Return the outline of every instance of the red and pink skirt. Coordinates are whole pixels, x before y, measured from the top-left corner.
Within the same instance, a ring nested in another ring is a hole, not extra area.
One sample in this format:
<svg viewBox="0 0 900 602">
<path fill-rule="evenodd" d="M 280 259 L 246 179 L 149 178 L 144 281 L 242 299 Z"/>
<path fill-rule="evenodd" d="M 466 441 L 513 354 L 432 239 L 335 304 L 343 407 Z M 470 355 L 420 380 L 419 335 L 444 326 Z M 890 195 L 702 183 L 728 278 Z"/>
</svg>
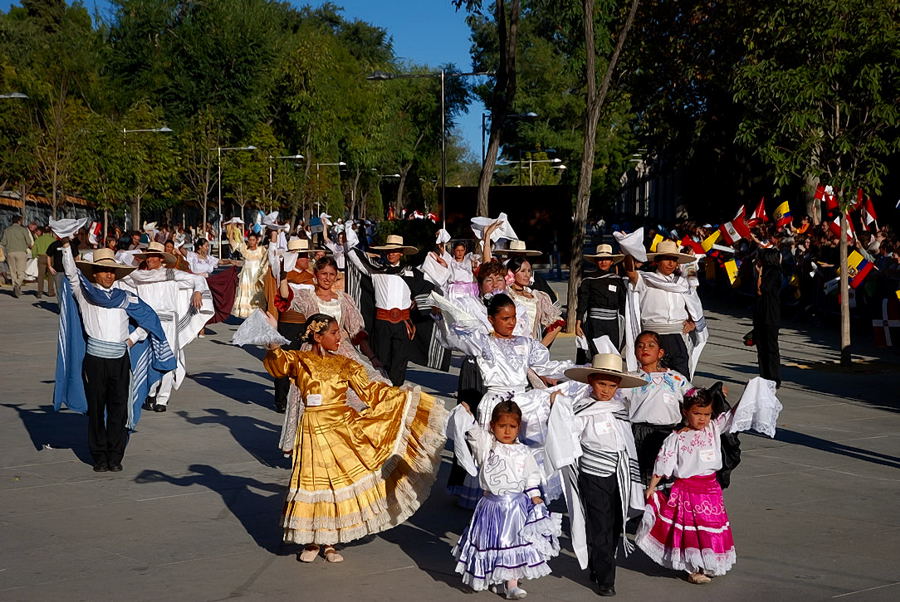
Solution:
<svg viewBox="0 0 900 602">
<path fill-rule="evenodd" d="M 737 562 L 731 528 L 724 504 L 721 488 L 717 482 L 715 474 L 676 480 L 668 497 L 657 491 L 646 506 L 641 524 L 638 529 L 635 542 L 649 557 L 662 566 L 676 570 L 694 573 L 701 572 L 710 576 L 723 575 Z"/>
</svg>

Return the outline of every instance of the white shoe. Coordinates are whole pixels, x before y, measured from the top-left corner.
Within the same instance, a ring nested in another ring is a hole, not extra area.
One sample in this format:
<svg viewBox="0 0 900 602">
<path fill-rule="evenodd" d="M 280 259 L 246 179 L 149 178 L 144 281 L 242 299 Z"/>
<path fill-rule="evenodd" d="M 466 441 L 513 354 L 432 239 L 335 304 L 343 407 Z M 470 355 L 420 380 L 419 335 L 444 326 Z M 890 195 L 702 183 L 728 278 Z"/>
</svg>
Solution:
<svg viewBox="0 0 900 602">
<path fill-rule="evenodd" d="M 506 591 L 505 598 L 508 600 L 518 600 L 523 599 L 527 597 L 527 591 L 519 587 L 514 588 L 508 589 Z"/>
</svg>

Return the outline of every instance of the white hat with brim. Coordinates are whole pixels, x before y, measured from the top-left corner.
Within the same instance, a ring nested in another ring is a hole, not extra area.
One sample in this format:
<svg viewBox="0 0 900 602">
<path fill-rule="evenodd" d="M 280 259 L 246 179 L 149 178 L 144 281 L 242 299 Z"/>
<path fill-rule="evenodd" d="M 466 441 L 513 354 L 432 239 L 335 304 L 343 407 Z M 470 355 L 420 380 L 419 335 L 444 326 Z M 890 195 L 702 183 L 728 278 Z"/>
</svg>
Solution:
<svg viewBox="0 0 900 602">
<path fill-rule="evenodd" d="M 224 225 L 235 224 L 239 224 L 243 225 L 245 223 L 244 222 L 241 218 L 237 217 L 233 217 L 227 221 L 223 222 L 223 227 Z"/>
<path fill-rule="evenodd" d="M 508 255 L 514 255 L 535 256 L 542 255 L 542 252 L 537 250 L 527 249 L 524 241 L 520 240 L 511 240 L 507 249 L 496 249 L 495 253 L 499 255 L 507 254 Z"/>
<path fill-rule="evenodd" d="M 93 251 L 92 261 L 79 260 L 75 262 L 77 266 L 88 279 L 92 278 L 95 269 L 102 269 L 106 270 L 111 269 L 115 271 L 117 279 L 123 277 L 136 269 L 135 267 L 122 264 L 115 260 L 115 254 L 112 250 L 105 248 L 100 248 Z"/>
<path fill-rule="evenodd" d="M 165 248 L 162 243 L 154 242 L 150 242 L 144 251 L 135 254 L 134 258 L 140 261 L 152 256 L 162 257 L 166 264 L 173 265 L 177 262 L 177 258 L 172 254 L 165 252 Z"/>
<path fill-rule="evenodd" d="M 622 368 L 622 359 L 620 355 L 612 353 L 601 353 L 594 356 L 591 367 L 572 368 L 565 371 L 565 377 L 579 382 L 588 383 L 590 376 L 595 375 L 608 376 L 619 380 L 618 388 L 634 388 L 646 385 L 647 381 L 639 377 L 625 373 Z"/>
<path fill-rule="evenodd" d="M 622 261 L 624 258 L 624 254 L 612 254 L 612 246 L 608 244 L 601 244 L 596 247 L 596 252 L 593 254 L 587 254 L 583 256 L 586 258 L 596 260 L 607 259 L 612 260 L 614 264 Z"/>
<path fill-rule="evenodd" d="M 313 254 L 317 252 L 318 249 L 310 248 L 309 244 L 309 240 L 301 238 L 294 238 L 289 240 L 287 246 L 287 251 L 303 254 Z"/>
<path fill-rule="evenodd" d="M 403 237 L 399 235 L 388 235 L 384 244 L 377 246 L 371 246 L 370 249 L 374 251 L 383 252 L 400 252 L 404 254 L 414 254 L 418 252 L 418 249 L 412 246 L 404 245 Z"/>
<path fill-rule="evenodd" d="M 656 252 L 647 253 L 647 257 L 649 261 L 657 261 L 666 257 L 671 257 L 677 260 L 678 264 L 686 264 L 696 261 L 696 255 L 681 253 L 677 242 L 665 240 L 658 243 Z"/>
</svg>

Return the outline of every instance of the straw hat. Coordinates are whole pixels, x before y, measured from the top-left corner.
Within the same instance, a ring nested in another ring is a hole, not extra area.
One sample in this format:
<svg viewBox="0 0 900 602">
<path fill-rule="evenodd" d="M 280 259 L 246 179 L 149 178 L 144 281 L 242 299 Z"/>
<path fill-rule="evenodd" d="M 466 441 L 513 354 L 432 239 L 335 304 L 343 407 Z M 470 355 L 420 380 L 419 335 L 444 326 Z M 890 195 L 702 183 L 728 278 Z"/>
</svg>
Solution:
<svg viewBox="0 0 900 602">
<path fill-rule="evenodd" d="M 630 375 L 624 372 L 622 366 L 622 359 L 620 355 L 612 353 L 601 353 L 594 355 L 591 367 L 573 368 L 566 370 L 564 374 L 567 378 L 581 382 L 586 383 L 591 375 L 597 374 L 614 377 L 620 379 L 618 388 L 631 388 L 645 386 L 648 382 L 639 377 Z"/>
<path fill-rule="evenodd" d="M 596 254 L 585 254 L 584 257 L 590 259 L 596 260 L 603 259 L 608 259 L 612 260 L 614 264 L 622 261 L 624 258 L 624 254 L 612 254 L 612 246 L 608 244 L 601 244 L 596 247 Z"/>
<path fill-rule="evenodd" d="M 510 240 L 509 247 L 505 249 L 498 249 L 494 252 L 499 255 L 505 254 L 512 255 L 537 256 L 542 255 L 542 251 L 527 249 L 524 241 L 520 240 Z"/>
<path fill-rule="evenodd" d="M 390 251 L 401 252 L 404 254 L 413 254 L 419 251 L 414 246 L 404 245 L 403 237 L 399 235 L 392 235 L 388 235 L 384 244 L 379 246 L 371 246 L 370 249 L 374 251 L 385 252 L 392 252 Z"/>
<path fill-rule="evenodd" d="M 696 261 L 696 255 L 681 253 L 679 245 L 675 241 L 665 240 L 658 243 L 656 252 L 647 253 L 648 260 L 654 261 L 664 257 L 675 257 L 679 264 L 686 264 Z"/>
<path fill-rule="evenodd" d="M 125 265 L 115 260 L 115 252 L 110 249 L 104 248 L 100 248 L 93 251 L 92 261 L 79 260 L 75 263 L 88 279 L 91 279 L 95 268 L 111 269 L 115 271 L 117 279 L 123 277 L 136 269 L 135 267 Z"/>
<path fill-rule="evenodd" d="M 177 262 L 177 258 L 172 254 L 165 252 L 164 244 L 157 242 L 150 242 L 147 246 L 145 250 L 140 253 L 136 253 L 134 256 L 139 262 L 151 256 L 158 256 L 163 258 L 166 264 L 173 264 Z"/>
<path fill-rule="evenodd" d="M 306 254 L 313 254 L 318 250 L 310 248 L 308 239 L 302 238 L 294 238 L 288 241 L 287 248 L 287 252 L 294 252 Z"/>
</svg>

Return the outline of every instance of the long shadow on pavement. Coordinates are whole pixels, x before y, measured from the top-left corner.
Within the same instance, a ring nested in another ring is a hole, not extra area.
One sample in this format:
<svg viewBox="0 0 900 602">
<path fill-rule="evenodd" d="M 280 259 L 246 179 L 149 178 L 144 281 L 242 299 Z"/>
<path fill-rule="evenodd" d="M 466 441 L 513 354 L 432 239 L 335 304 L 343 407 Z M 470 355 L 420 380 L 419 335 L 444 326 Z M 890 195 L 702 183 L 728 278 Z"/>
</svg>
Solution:
<svg viewBox="0 0 900 602">
<path fill-rule="evenodd" d="M 135 477 L 135 483 L 156 483 L 163 482 L 182 487 L 189 487 L 199 485 L 219 494 L 230 512 L 238 519 L 245 530 L 259 546 L 276 555 L 285 555 L 291 553 L 282 542 L 282 532 L 279 519 L 284 497 L 284 488 L 280 485 L 261 481 L 251 477 L 224 474 L 212 466 L 195 464 L 188 467 L 193 474 L 179 477 L 150 469 L 144 470 Z"/>
<path fill-rule="evenodd" d="M 250 416 L 233 415 L 224 410 L 217 408 L 207 408 L 203 410 L 209 415 L 192 417 L 188 411 L 178 411 L 177 414 L 191 424 L 198 425 L 219 424 L 228 429 L 235 441 L 262 464 L 271 467 L 286 468 L 290 467 L 290 461 L 284 458 L 281 452 L 277 448 L 281 426 Z"/>
<path fill-rule="evenodd" d="M 71 449 L 78 459 L 87 464 L 93 464 L 87 442 L 87 417 L 70 411 L 55 411 L 52 405 L 45 405 L 32 409 L 27 408 L 20 404 L 0 404 L 4 407 L 10 408 L 16 411 L 28 433 L 36 450 L 42 450 L 46 444 L 55 449 Z"/>
<path fill-rule="evenodd" d="M 884 454 L 823 439 L 787 429 L 777 428 L 775 440 L 796 445 L 800 445 L 811 448 L 848 457 L 854 459 L 894 468 L 900 470 L 900 457 Z"/>
<path fill-rule="evenodd" d="M 274 405 L 272 389 L 273 385 L 267 373 L 243 369 L 238 371 L 265 377 L 269 382 L 263 383 L 239 378 L 235 378 L 235 372 L 206 372 L 192 373 L 188 377 L 203 386 L 219 394 L 243 404 L 255 404 L 265 407 L 270 407 Z"/>
</svg>

